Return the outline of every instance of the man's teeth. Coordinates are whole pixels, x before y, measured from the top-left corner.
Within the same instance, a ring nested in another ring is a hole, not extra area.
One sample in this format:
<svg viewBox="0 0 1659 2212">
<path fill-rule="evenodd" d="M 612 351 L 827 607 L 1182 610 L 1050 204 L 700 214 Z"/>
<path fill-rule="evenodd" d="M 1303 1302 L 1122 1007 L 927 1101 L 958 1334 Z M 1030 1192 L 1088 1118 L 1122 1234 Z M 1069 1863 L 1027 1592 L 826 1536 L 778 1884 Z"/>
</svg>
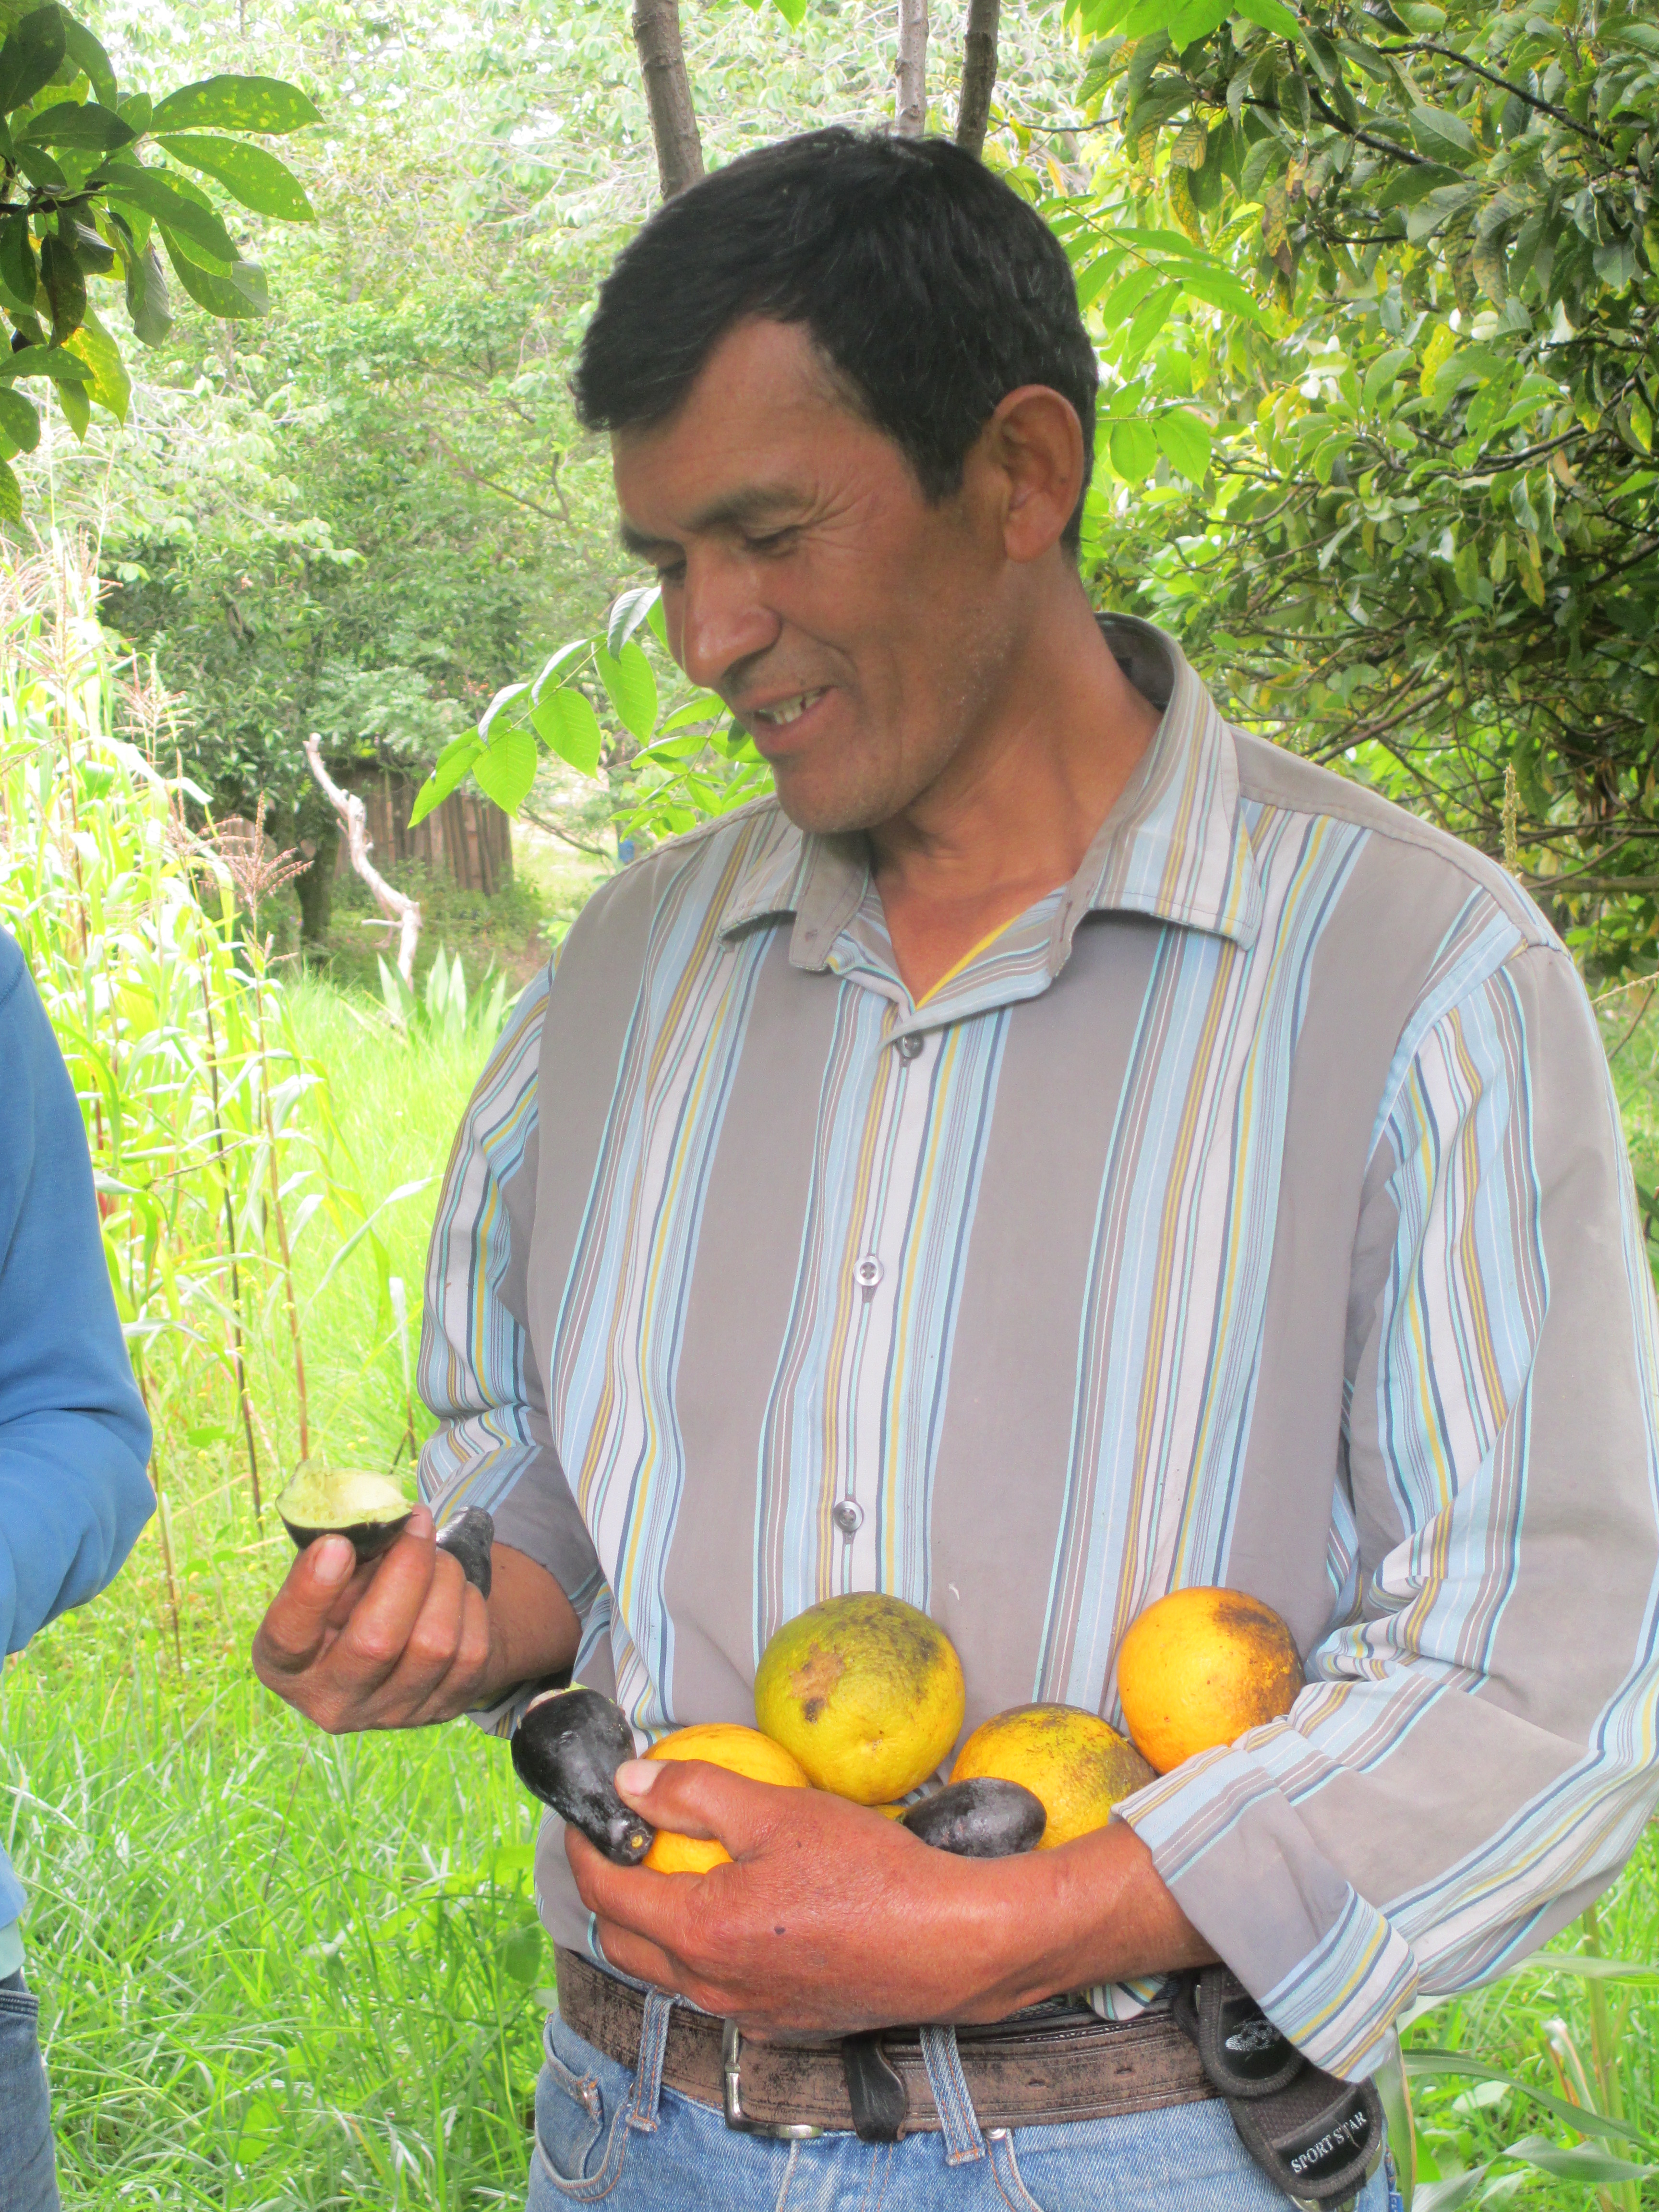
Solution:
<svg viewBox="0 0 1659 2212">
<path fill-rule="evenodd" d="M 772 727 L 781 728 L 792 723 L 824 696 L 827 686 L 799 694 L 778 702 L 767 709 L 756 709 L 756 719 Z"/>
</svg>

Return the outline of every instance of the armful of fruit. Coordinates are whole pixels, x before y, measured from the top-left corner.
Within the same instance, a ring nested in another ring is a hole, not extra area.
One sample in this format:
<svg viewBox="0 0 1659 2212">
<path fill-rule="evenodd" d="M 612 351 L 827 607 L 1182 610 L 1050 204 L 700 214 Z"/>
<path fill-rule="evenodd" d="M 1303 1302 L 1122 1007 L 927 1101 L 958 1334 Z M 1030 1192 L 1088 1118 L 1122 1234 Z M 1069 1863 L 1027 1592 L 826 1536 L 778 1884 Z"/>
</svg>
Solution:
<svg viewBox="0 0 1659 2212">
<path fill-rule="evenodd" d="M 329 1733 L 428 1724 L 487 1705 L 521 1682 L 568 1668 L 580 1638 L 577 1618 L 556 1581 L 528 1556 L 504 1545 L 482 1543 L 483 1516 L 462 1515 L 439 1537 L 425 1506 L 410 1510 L 395 1491 L 386 1499 L 296 1497 L 292 1485 L 278 1504 L 301 1551 L 255 1634 L 253 1667 L 262 1682 Z"/>
<path fill-rule="evenodd" d="M 785 1626 L 763 1656 L 754 1687 L 757 1729 L 725 1723 L 682 1728 L 635 1761 L 625 1719 L 611 1702 L 580 1687 L 535 1700 L 513 1740 L 520 1778 L 565 1818 L 570 1863 L 611 1963 L 763 2035 L 839 2035 L 902 2021 L 991 2020 L 1060 1991 L 1204 1963 L 1214 1957 L 1158 1875 L 1148 1850 L 1110 1808 L 1162 1771 L 1288 1708 L 1302 1678 L 1293 1641 L 1270 1610 L 1237 1592 L 1180 1591 L 1142 1615 L 1119 1656 L 1119 1688 L 1132 1730 L 1153 1763 L 1094 1714 L 1053 1704 L 1018 1708 L 989 1719 L 961 1747 L 948 1786 L 908 1808 L 892 1802 L 933 1774 L 960 1733 L 963 1673 L 948 1638 L 924 1615 L 891 1598 L 867 1594 L 827 1601 Z"/>
</svg>

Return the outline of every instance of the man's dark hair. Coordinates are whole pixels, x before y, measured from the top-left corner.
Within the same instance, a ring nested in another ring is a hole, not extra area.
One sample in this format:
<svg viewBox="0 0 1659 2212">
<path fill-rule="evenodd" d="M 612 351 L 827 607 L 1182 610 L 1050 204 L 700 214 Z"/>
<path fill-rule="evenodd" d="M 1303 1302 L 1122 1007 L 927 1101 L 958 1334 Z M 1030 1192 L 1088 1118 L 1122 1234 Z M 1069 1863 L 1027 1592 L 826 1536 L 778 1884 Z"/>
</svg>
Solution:
<svg viewBox="0 0 1659 2212">
<path fill-rule="evenodd" d="M 1091 466 L 1097 366 L 1064 252 L 1031 207 L 969 154 L 945 140 L 861 136 L 836 127 L 793 137 L 741 157 L 663 205 L 623 252 L 602 286 L 573 382 L 580 419 L 592 429 L 649 427 L 675 412 L 717 343 L 738 323 L 753 318 L 804 325 L 865 416 L 902 449 L 927 500 L 938 502 L 960 489 L 965 456 L 1003 397 L 1023 384 L 1048 385 L 1071 402 L 1083 425 L 1085 492 Z M 1081 495 L 1063 540 L 1075 554 L 1080 529 Z"/>
</svg>

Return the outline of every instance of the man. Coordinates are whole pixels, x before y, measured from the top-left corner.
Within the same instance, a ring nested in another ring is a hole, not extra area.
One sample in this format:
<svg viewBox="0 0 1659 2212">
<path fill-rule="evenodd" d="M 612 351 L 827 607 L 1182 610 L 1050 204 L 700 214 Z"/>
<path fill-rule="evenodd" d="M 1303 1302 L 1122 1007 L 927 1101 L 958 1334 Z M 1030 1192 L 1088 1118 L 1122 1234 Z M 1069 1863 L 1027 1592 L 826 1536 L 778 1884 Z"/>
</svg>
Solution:
<svg viewBox="0 0 1659 2212">
<path fill-rule="evenodd" d="M 88 1601 L 113 1578 L 154 1505 L 145 1474 L 151 1431 L 127 1358 L 105 1263 L 82 1115 L 59 1052 L 16 944 L 0 931 L 0 1626 L 7 1654 L 21 1650 L 39 1630 L 64 1610 Z M 37 2033 L 39 2002 L 25 1981 L 21 1917 L 26 1895 L 8 1859 L 0 1851 L 0 2212 L 55 2212 L 58 2203 L 48 2090 Z"/>
<path fill-rule="evenodd" d="M 507 1028 L 459 1134 L 434 1236 L 422 1387 L 441 1425 L 422 1464 L 429 1496 L 495 1511 L 496 1588 L 486 1606 L 417 1522 L 370 1577 L 333 1541 L 297 1565 L 259 1636 L 263 1677 L 329 1729 L 411 1724 L 521 1700 L 524 1686 L 568 1667 L 617 1696 L 642 1739 L 694 1721 L 749 1719 L 754 1665 L 778 1625 L 837 1591 L 885 1589 L 930 1611 L 963 1656 L 969 1723 L 1033 1698 L 1114 1714 L 1113 1652 L 1134 1614 L 1174 1585 L 1232 1584 L 1288 1619 L 1310 1675 L 1291 1718 L 1176 1769 L 1067 1847 L 992 1863 L 950 1860 L 860 1808 L 685 1765 L 623 1766 L 623 1794 L 656 1825 L 720 1836 L 735 1863 L 695 1880 L 611 1867 L 579 1837 L 544 1830 L 538 1896 L 560 1954 L 531 2206 L 1279 2205 L 1162 2010 L 1170 1973 L 1219 1956 L 1317 2066 L 1356 2077 L 1384 2065 L 1404 2006 L 1487 1976 L 1561 1927 L 1616 1874 L 1650 1806 L 1656 1515 L 1653 1305 L 1602 1056 L 1571 963 L 1504 872 L 1411 817 L 1224 724 L 1174 645 L 1141 624 L 1094 619 L 1074 567 L 1097 376 L 1064 258 L 1029 208 L 955 149 L 826 131 L 746 157 L 664 207 L 622 256 L 600 295 L 575 383 L 586 421 L 611 433 L 624 541 L 658 572 L 674 658 L 725 699 L 775 769 L 778 796 L 659 849 L 604 888 Z M 859 2140 L 827 2039 L 903 2025 L 908 2130 L 896 2143 Z M 1038 2010 L 1085 1990 L 1098 2019 Z"/>
</svg>

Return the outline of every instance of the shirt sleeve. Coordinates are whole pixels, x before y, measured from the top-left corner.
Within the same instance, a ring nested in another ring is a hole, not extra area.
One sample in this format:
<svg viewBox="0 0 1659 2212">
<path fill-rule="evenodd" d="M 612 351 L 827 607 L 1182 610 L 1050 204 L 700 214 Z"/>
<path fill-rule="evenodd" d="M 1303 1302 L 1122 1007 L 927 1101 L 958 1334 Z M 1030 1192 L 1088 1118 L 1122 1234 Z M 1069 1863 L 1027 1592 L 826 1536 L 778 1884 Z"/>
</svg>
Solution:
<svg viewBox="0 0 1659 2212">
<path fill-rule="evenodd" d="M 1309 1656 L 1307 1685 L 1289 1717 L 1187 1764 L 1121 1805 L 1182 1907 L 1287 2034 L 1321 2066 L 1353 2076 L 1381 2063 L 1390 2023 L 1406 2005 L 1485 1980 L 1546 1941 L 1607 1887 L 1633 1849 L 1656 1797 L 1656 1610 L 1659 1516 L 1655 1299 L 1606 1060 L 1577 974 L 1559 948 L 1522 949 L 1403 1041 L 1366 1179 L 1351 1281 L 1341 1464 L 1359 1540 L 1360 1604 Z"/>
<path fill-rule="evenodd" d="M 495 1516 L 496 1540 L 526 1553 L 550 1571 L 584 1617 L 599 1586 L 597 1557 L 558 1459 L 549 1422 L 544 1377 L 536 1370 L 528 1322 L 528 1286 L 535 1215 L 543 1029 L 551 973 L 548 970 L 524 993 L 477 1084 L 457 1138 L 437 1210 L 428 1261 L 419 1370 L 420 1394 L 439 1425 L 421 1454 L 420 1487 L 440 1523 L 466 1505 L 483 1506 Z"/>
<path fill-rule="evenodd" d="M 14 940 L 0 933 L 0 1635 L 6 1652 L 18 1651 L 57 1614 L 91 1599 L 112 1579 L 154 1506 L 145 1472 L 151 1432 L 127 1356 L 104 1255 L 89 1157 L 79 1104 L 36 989 Z"/>
</svg>

